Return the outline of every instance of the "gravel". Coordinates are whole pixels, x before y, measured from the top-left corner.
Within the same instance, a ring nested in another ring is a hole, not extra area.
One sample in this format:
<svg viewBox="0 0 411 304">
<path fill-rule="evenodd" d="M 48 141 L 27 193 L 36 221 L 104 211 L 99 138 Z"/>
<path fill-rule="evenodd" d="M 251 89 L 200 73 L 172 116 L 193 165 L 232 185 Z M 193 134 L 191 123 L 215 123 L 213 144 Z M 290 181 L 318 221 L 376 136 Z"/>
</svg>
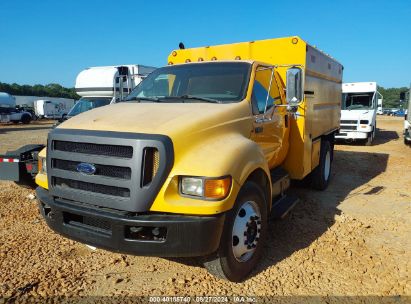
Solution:
<svg viewBox="0 0 411 304">
<path fill-rule="evenodd" d="M 51 231 L 45 224 L 38 212 L 33 190 L 21 188 L 11 182 L 0 182 L 0 304 L 9 301 L 59 302 L 74 299 L 85 302 L 113 301 L 118 303 L 139 299 L 135 296 L 209 296 L 213 295 L 285 296 L 276 300 L 291 300 L 286 296 L 322 296 L 331 300 L 333 296 L 403 296 L 411 296 L 411 194 L 409 183 L 411 176 L 410 149 L 403 145 L 401 135 L 401 120 L 394 118 L 380 118 L 378 122 L 380 129 L 374 146 L 368 147 L 357 145 L 337 145 L 331 185 L 328 190 L 321 192 L 312 191 L 303 185 L 294 185 L 291 190 L 301 197 L 301 202 L 284 220 L 271 222 L 263 259 L 251 277 L 243 283 L 232 283 L 215 278 L 192 259 L 168 259 L 131 256 L 108 252 L 100 249 L 92 250 L 82 244 L 67 239 Z M 12 130 L 13 126 L 0 126 L 1 150 L 14 149 L 26 143 L 44 142 L 50 126 L 33 126 L 33 130 Z"/>
</svg>

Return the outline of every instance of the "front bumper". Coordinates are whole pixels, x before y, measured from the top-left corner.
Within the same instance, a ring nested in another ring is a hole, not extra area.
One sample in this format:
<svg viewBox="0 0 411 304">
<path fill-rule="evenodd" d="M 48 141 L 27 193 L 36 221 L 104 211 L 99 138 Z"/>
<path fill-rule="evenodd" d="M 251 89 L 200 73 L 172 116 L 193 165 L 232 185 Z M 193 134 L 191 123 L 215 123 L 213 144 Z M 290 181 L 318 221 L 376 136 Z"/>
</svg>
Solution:
<svg viewBox="0 0 411 304">
<path fill-rule="evenodd" d="M 354 139 L 352 140 L 361 139 L 367 139 L 368 137 L 369 132 L 350 131 L 341 130 L 339 133 L 335 134 L 335 138 L 338 139 Z"/>
<path fill-rule="evenodd" d="M 154 214 L 132 215 L 128 212 L 121 212 L 70 201 L 55 199 L 45 189 L 38 187 L 36 191 L 39 202 L 40 212 L 50 228 L 62 235 L 71 239 L 111 251 L 136 255 L 167 257 L 190 257 L 207 255 L 216 251 L 218 247 L 224 224 L 225 214 L 221 214 L 213 216 L 196 216 L 164 214 Z M 146 233 L 157 227 L 161 237 L 156 239 L 144 238 L 144 234 L 136 235 L 129 228 L 140 229 Z"/>
</svg>

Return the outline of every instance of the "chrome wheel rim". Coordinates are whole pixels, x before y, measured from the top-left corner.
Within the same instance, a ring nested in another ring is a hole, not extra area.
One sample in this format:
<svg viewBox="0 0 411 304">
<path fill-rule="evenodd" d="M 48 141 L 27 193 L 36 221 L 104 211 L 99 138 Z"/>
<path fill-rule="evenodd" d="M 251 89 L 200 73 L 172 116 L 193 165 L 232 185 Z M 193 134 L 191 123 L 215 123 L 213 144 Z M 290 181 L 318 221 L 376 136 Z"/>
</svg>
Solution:
<svg viewBox="0 0 411 304">
<path fill-rule="evenodd" d="M 241 262 L 245 262 L 249 260 L 253 256 L 255 251 L 257 247 L 260 236 L 261 226 L 261 213 L 259 208 L 255 201 L 247 201 L 239 208 L 235 218 L 232 233 L 232 248 L 233 254 L 237 261 Z"/>
</svg>

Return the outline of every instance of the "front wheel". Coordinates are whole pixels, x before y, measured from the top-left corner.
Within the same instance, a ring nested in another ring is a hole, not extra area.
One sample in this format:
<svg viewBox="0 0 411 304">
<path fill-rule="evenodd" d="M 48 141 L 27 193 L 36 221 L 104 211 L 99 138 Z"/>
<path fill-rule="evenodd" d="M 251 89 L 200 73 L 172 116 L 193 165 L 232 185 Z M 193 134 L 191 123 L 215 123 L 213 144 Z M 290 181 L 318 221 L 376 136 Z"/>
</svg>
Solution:
<svg viewBox="0 0 411 304">
<path fill-rule="evenodd" d="M 226 217 L 223 234 L 222 234 L 219 248 L 216 254 L 207 258 L 203 264 L 208 271 L 215 276 L 235 282 L 243 281 L 255 267 L 261 256 L 263 248 L 263 242 L 266 238 L 267 224 L 267 206 L 264 194 L 261 188 L 255 182 L 246 182 L 240 191 L 233 209 L 229 211 Z"/>
<path fill-rule="evenodd" d="M 373 131 L 369 133 L 367 138 L 365 142 L 366 147 L 367 146 L 371 146 L 375 135 L 374 134 L 375 131 Z"/>
<path fill-rule="evenodd" d="M 314 189 L 321 190 L 325 190 L 328 186 L 331 174 L 331 169 L 332 155 L 330 142 L 326 140 L 322 140 L 321 143 L 320 156 L 319 165 L 313 170 L 311 178 L 312 186 Z"/>
</svg>

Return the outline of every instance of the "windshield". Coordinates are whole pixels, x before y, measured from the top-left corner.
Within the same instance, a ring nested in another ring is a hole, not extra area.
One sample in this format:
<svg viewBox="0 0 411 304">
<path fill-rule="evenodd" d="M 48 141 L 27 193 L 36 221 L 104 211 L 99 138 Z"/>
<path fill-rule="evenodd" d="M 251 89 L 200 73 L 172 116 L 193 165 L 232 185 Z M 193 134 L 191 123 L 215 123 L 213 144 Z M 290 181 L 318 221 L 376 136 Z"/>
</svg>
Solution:
<svg viewBox="0 0 411 304">
<path fill-rule="evenodd" d="M 126 101 L 135 100 L 141 98 L 139 102 L 198 102 L 215 101 L 223 103 L 237 102 L 245 98 L 248 81 L 251 68 L 250 64 L 242 62 L 225 63 L 213 62 L 205 63 L 169 66 L 158 69 L 153 72 L 134 89 L 126 99 Z M 196 97 L 201 98 L 196 100 Z"/>
<path fill-rule="evenodd" d="M 112 99 L 111 97 L 89 97 L 85 98 L 82 98 L 75 104 L 73 108 L 69 111 L 68 116 L 74 116 L 92 109 L 110 104 L 110 103 Z"/>
<path fill-rule="evenodd" d="M 374 108 L 373 104 L 374 92 L 366 92 L 364 93 L 343 93 L 342 98 L 342 109 L 345 110 L 351 110 L 355 109 L 362 110 L 367 110 L 372 109 Z"/>
</svg>

